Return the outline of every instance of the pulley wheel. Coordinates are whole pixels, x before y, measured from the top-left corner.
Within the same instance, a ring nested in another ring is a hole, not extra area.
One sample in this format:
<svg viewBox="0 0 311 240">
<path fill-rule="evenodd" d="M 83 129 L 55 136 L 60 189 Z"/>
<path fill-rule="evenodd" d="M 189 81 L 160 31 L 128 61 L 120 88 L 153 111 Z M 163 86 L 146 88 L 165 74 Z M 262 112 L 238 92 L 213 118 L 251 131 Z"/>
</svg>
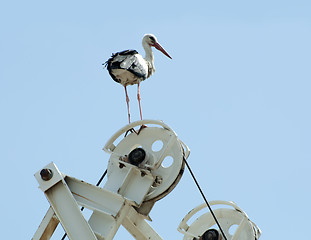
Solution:
<svg viewBox="0 0 311 240">
<path fill-rule="evenodd" d="M 143 149 L 146 154 L 143 164 L 144 168 L 149 170 L 155 178 L 155 181 L 147 195 L 144 201 L 154 201 L 164 197 L 177 185 L 182 175 L 184 168 L 184 163 L 183 159 L 188 157 L 189 153 L 188 147 L 179 140 L 175 132 L 162 122 L 153 120 L 144 120 L 142 121 L 138 121 L 126 126 L 118 131 L 108 142 L 104 148 L 105 151 L 111 154 L 108 165 L 108 178 L 111 167 L 116 161 L 120 161 L 120 157 L 128 156 L 135 149 Z M 151 124 L 159 126 L 151 126 L 143 129 L 138 135 L 133 132 L 126 135 L 115 147 L 114 141 L 123 134 L 135 126 Z"/>
</svg>

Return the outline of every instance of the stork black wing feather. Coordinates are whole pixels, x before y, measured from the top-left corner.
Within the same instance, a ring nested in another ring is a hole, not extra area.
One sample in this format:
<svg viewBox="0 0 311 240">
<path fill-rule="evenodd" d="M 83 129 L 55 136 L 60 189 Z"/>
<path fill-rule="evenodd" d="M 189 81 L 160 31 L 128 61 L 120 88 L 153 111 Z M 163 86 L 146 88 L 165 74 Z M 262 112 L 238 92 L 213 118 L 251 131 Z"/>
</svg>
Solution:
<svg viewBox="0 0 311 240">
<path fill-rule="evenodd" d="M 122 56 L 129 55 L 133 55 L 139 53 L 135 50 L 123 50 L 125 51 L 117 52 L 118 53 L 113 53 L 111 57 L 104 63 L 101 65 L 104 65 L 105 68 L 106 66 L 109 72 L 110 69 L 117 68 L 121 68 L 116 64 L 113 63 L 122 63 L 120 62 L 113 62 L 113 61 L 118 55 Z M 113 66 L 113 67 L 111 66 L 112 64 Z"/>
<path fill-rule="evenodd" d="M 122 51 L 115 54 L 124 55 L 132 55 L 137 54 L 139 53 L 135 50 L 126 50 Z"/>
<path fill-rule="evenodd" d="M 135 55 L 139 53 L 135 50 L 127 50 L 119 52 L 118 52 L 114 54 L 104 64 L 107 69 L 114 80 L 116 80 L 112 73 L 111 72 L 112 69 L 124 69 L 132 73 L 138 77 L 141 78 L 146 79 L 146 78 L 148 74 L 144 68 L 143 68 L 139 62 L 139 61 Z"/>
</svg>

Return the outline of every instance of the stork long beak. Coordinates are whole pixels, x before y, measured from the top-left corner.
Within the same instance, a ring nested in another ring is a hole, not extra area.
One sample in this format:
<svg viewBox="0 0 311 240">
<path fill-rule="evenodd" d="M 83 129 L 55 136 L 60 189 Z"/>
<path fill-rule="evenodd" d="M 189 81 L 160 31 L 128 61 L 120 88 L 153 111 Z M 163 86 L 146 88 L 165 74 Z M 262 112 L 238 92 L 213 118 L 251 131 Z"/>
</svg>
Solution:
<svg viewBox="0 0 311 240">
<path fill-rule="evenodd" d="M 155 42 L 153 46 L 160 51 L 165 55 L 171 59 L 173 58 L 164 50 L 160 44 L 156 42 L 156 44 Z"/>
</svg>

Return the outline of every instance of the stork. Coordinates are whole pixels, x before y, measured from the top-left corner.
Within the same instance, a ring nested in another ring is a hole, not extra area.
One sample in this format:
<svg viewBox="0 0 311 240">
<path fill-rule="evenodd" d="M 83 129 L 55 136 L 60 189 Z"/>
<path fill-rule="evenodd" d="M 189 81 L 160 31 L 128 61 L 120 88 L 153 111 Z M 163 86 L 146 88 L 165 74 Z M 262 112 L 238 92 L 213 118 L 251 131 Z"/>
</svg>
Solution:
<svg viewBox="0 0 311 240">
<path fill-rule="evenodd" d="M 130 116 L 129 103 L 129 99 L 127 91 L 127 86 L 137 84 L 137 97 L 139 105 L 140 116 L 142 121 L 141 99 L 140 92 L 140 82 L 150 77 L 155 71 L 154 60 L 154 56 L 151 47 L 154 47 L 171 59 L 171 57 L 163 48 L 158 42 L 156 37 L 152 34 L 145 34 L 142 40 L 142 44 L 145 51 L 145 59 L 135 50 L 127 50 L 115 53 L 103 64 L 107 69 L 109 73 L 113 80 L 120 84 L 124 86 L 125 91 L 128 114 L 128 118 L 129 124 L 131 121 Z"/>
</svg>

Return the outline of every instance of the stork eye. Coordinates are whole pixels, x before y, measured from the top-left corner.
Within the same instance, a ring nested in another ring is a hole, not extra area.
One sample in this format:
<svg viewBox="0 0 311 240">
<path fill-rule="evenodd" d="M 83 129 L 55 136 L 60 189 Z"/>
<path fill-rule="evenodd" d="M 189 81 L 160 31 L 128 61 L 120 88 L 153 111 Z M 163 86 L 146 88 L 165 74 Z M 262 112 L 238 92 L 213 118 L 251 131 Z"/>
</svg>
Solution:
<svg viewBox="0 0 311 240">
<path fill-rule="evenodd" d="M 149 37 L 151 41 L 155 42 L 155 38 L 152 36 Z"/>
</svg>

